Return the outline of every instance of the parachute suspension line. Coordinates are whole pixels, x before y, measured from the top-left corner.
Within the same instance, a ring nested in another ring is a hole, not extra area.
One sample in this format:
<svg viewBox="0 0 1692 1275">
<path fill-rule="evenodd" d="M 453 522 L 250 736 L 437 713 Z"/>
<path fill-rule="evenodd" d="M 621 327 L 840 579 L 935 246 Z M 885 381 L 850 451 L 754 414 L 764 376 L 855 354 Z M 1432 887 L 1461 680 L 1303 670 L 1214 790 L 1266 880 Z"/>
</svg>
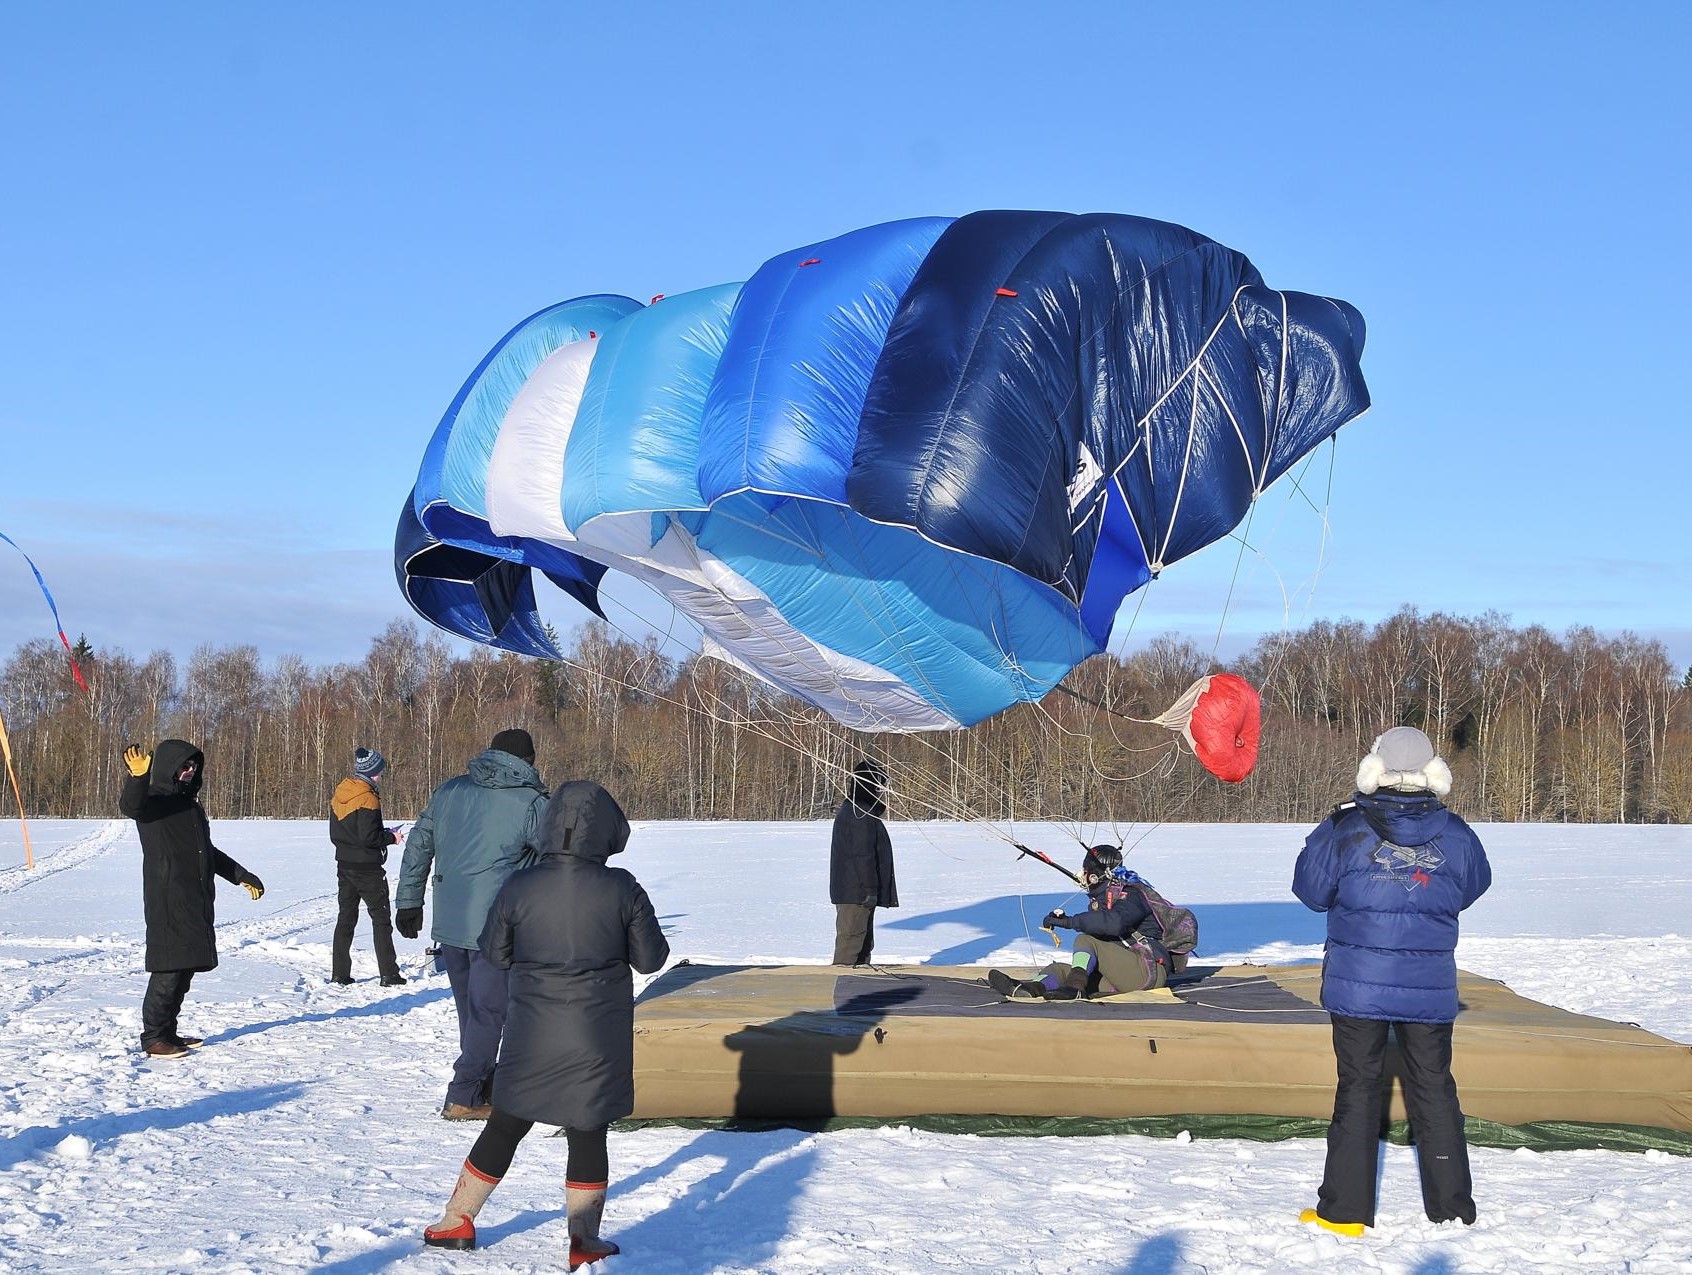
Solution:
<svg viewBox="0 0 1692 1275">
<path fill-rule="evenodd" d="M 1251 525 L 1258 507 L 1258 502 L 1255 493 L 1247 516 L 1246 523 L 1238 538 L 1240 546 L 1219 621 L 1211 652 L 1211 659 L 1216 661 L 1232 601 L 1242 568 L 1245 552 L 1248 546 Z"/>
</svg>

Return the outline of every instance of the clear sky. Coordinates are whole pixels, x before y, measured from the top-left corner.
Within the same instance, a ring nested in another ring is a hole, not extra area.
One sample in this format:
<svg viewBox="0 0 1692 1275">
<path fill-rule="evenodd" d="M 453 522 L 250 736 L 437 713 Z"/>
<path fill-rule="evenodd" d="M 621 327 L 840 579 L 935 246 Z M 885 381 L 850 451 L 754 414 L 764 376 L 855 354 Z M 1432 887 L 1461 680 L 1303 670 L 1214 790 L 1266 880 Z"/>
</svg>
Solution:
<svg viewBox="0 0 1692 1275">
<path fill-rule="evenodd" d="M 1347 298 L 1370 324 L 1364 366 L 1376 406 L 1316 457 L 1304 487 L 1318 506 L 1331 491 L 1326 555 L 1312 506 L 1278 488 L 1256 518 L 1223 645 L 1317 616 L 1378 619 L 1401 605 L 1661 636 L 1679 664 L 1692 663 L 1692 437 L 1685 403 L 1689 123 L 1683 60 L 1692 43 L 1692 6 L 1024 3 L 450 4 L 9 5 L 0 17 L 0 527 L 29 548 L 54 584 L 69 632 L 134 651 L 244 642 L 321 661 L 357 658 L 388 619 L 409 615 L 391 576 L 392 528 L 429 434 L 466 374 L 515 320 L 563 297 L 604 290 L 643 298 L 747 277 L 768 255 L 872 222 L 993 207 L 1124 211 L 1181 222 L 1248 253 L 1271 286 Z M 1135 634 L 1179 630 L 1210 642 L 1234 576 L 1237 548 L 1223 543 L 1170 570 L 1148 595 Z M 0 653 L 51 628 L 23 564 L 0 544 Z"/>
</svg>

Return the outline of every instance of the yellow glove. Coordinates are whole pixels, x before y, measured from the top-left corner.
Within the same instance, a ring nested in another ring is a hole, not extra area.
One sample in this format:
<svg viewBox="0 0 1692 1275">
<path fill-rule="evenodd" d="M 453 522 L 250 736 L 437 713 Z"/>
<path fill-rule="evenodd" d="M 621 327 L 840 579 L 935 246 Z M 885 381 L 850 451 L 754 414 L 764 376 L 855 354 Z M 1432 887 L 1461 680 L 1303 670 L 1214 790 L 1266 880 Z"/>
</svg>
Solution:
<svg viewBox="0 0 1692 1275">
<path fill-rule="evenodd" d="M 258 878 L 249 873 L 241 883 L 242 887 L 248 891 L 253 901 L 258 901 L 264 893 L 264 886 Z"/>
<path fill-rule="evenodd" d="M 149 774 L 151 763 L 151 756 L 149 752 L 145 751 L 138 745 L 130 744 L 123 753 L 123 760 L 132 776 L 140 777 Z"/>
</svg>

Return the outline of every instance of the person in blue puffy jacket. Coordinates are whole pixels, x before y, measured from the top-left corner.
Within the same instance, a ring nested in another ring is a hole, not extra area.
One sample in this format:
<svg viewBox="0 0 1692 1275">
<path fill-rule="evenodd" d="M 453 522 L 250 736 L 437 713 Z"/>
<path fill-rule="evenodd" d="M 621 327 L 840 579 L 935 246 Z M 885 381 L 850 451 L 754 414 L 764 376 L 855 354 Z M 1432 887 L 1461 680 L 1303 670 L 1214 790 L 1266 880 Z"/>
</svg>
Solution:
<svg viewBox="0 0 1692 1275">
<path fill-rule="evenodd" d="M 1359 767 L 1356 793 L 1311 832 L 1296 864 L 1292 890 L 1305 905 L 1328 915 L 1321 1002 L 1331 1015 L 1338 1079 L 1325 1171 L 1316 1209 L 1305 1209 L 1300 1219 L 1353 1237 L 1375 1223 L 1379 1136 L 1383 1113 L 1385 1052 L 1390 1026 L 1402 1060 L 1404 1097 L 1417 1149 L 1424 1204 L 1429 1220 L 1473 1223 L 1476 1215 L 1463 1121 L 1451 1065 L 1453 1023 L 1459 1011 L 1455 955 L 1459 914 L 1489 889 L 1492 874 L 1482 844 L 1471 828 L 1441 802 L 1451 789 L 1451 772 L 1423 731 L 1401 725 L 1380 736 Z"/>
</svg>

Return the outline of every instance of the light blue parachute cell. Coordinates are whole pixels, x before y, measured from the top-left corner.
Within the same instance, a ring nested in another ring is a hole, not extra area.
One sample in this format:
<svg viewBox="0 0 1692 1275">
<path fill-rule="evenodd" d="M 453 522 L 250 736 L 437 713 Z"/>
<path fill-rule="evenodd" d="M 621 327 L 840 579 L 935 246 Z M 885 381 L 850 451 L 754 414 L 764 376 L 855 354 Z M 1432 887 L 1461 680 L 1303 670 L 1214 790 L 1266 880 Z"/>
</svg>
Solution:
<svg viewBox="0 0 1692 1275">
<path fill-rule="evenodd" d="M 1360 370 L 1363 320 L 1343 301 L 1269 290 L 1245 257 L 1182 227 L 1115 214 L 989 212 L 876 225 L 772 257 L 746 281 L 637 306 L 623 298 L 583 298 L 534 317 L 485 360 L 430 442 L 414 501 L 418 523 L 445 543 L 545 571 L 590 605 L 594 570 L 609 568 L 646 582 L 698 626 L 703 647 L 863 730 L 943 729 L 968 724 L 1047 693 L 1074 665 L 1103 648 L 1122 600 L 1169 565 L 1231 531 L 1270 482 L 1368 405 Z M 407 596 L 429 617 L 465 629 L 462 609 L 449 615 L 411 586 Z M 602 325 L 583 332 L 588 306 Z"/>
</svg>

